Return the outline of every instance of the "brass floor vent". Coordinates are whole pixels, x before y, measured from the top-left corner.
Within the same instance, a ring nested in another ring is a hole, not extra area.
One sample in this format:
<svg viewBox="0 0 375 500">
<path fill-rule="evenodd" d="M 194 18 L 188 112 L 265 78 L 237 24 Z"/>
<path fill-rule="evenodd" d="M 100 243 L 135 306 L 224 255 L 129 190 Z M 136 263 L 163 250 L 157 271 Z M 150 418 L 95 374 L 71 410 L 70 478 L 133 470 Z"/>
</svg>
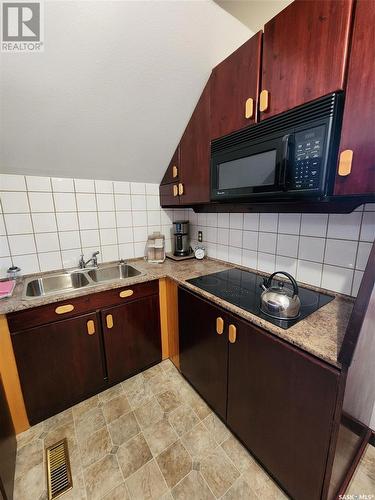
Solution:
<svg viewBox="0 0 375 500">
<path fill-rule="evenodd" d="M 47 477 L 48 499 L 51 500 L 57 498 L 72 488 L 73 484 L 72 481 L 69 457 L 67 441 L 68 440 L 64 439 L 45 449 L 46 451 Z"/>
</svg>

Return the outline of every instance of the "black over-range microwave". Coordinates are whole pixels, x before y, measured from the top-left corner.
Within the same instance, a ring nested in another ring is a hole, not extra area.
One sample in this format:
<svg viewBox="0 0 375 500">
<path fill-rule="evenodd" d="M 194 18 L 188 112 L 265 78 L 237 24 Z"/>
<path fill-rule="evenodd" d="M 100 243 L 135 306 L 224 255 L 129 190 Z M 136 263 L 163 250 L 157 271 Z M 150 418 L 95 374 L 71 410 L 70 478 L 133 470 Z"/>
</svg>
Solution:
<svg viewBox="0 0 375 500">
<path fill-rule="evenodd" d="M 343 92 L 337 92 L 265 120 L 251 127 L 213 141 L 211 145 L 211 199 L 224 201 L 259 197 L 264 200 L 268 198 L 296 198 L 307 197 L 324 198 L 332 193 L 337 160 L 338 147 L 341 129 L 343 102 Z"/>
</svg>

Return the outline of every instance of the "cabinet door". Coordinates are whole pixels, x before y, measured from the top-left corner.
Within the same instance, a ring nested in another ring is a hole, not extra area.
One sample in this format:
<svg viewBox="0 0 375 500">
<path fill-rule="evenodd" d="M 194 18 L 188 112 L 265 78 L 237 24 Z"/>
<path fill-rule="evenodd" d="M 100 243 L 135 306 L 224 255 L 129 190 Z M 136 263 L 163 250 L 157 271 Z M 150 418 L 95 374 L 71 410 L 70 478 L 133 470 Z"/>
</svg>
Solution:
<svg viewBox="0 0 375 500">
<path fill-rule="evenodd" d="M 95 312 L 18 332 L 12 333 L 12 340 L 26 408 L 30 423 L 34 424 L 76 403 L 103 388 L 105 383 L 105 374 L 102 356 L 100 327 Z"/>
<path fill-rule="evenodd" d="M 262 32 L 259 32 L 214 68 L 211 78 L 210 100 L 211 126 L 211 138 L 215 139 L 240 129 L 255 122 L 258 96 L 259 92 L 261 46 Z"/>
<path fill-rule="evenodd" d="M 167 169 L 161 182 L 161 184 L 168 184 L 174 182 L 178 182 L 179 176 L 179 146 L 178 146 L 173 156 Z"/>
<path fill-rule="evenodd" d="M 330 93 L 344 88 L 345 66 L 353 0 L 337 0 L 333 1 L 321 0 L 296 0 L 265 25 L 263 40 L 262 71 L 262 89 L 269 92 L 269 102 L 267 110 L 261 113 L 261 119 L 267 118 Z"/>
<path fill-rule="evenodd" d="M 177 182 L 172 184 L 161 184 L 159 187 L 160 201 L 161 207 L 168 207 L 179 206 L 180 202 L 180 198 L 178 195 L 178 186 Z"/>
<path fill-rule="evenodd" d="M 151 365 L 161 361 L 161 339 L 159 313 L 159 300 L 158 295 L 153 295 L 123 305 L 102 310 L 102 319 L 107 367 L 109 383 L 112 384 L 121 381 Z"/>
<path fill-rule="evenodd" d="M 293 498 L 311 500 L 320 498 L 323 483 L 339 383 L 339 372 L 282 342 L 252 325 L 236 319 L 237 333 L 236 342 L 229 346 L 228 398 L 227 422 L 231 428 L 265 467 Z"/>
<path fill-rule="evenodd" d="M 184 290 L 179 287 L 179 334 L 180 356 L 180 370 L 186 378 L 220 417 L 225 420 L 226 414 L 228 344 L 226 331 L 226 317 L 220 309 Z M 217 334 L 216 323 L 218 318 L 222 318 L 224 325 L 224 330 L 222 334 Z"/>
<path fill-rule="evenodd" d="M 350 149 L 353 153 L 350 175 L 342 175 L 337 174 L 334 191 L 336 195 L 366 194 L 375 192 L 375 130 L 374 126 L 375 104 L 375 55 L 374 44 L 375 2 L 371 1 L 361 0 L 356 3 L 353 37 L 350 57 L 340 148 L 340 154 Z"/>
<path fill-rule="evenodd" d="M 209 81 L 205 87 L 191 118 L 186 128 L 180 143 L 180 173 L 182 189 L 180 191 L 180 203 L 186 205 L 204 203 L 209 201 L 210 191 L 210 124 L 209 103 L 210 96 Z"/>
</svg>

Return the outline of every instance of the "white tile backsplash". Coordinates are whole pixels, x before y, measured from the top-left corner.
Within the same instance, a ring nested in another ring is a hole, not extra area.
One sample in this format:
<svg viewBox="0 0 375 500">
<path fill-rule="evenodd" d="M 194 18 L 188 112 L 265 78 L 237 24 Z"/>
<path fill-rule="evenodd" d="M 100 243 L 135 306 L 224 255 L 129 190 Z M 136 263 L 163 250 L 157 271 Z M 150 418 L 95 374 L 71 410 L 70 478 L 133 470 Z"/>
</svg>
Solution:
<svg viewBox="0 0 375 500">
<path fill-rule="evenodd" d="M 26 191 L 26 186 L 25 179 L 23 176 L 8 174 L 2 174 L 0 177 L 0 191 Z"/>
<path fill-rule="evenodd" d="M 53 197 L 55 205 L 55 208 L 56 212 L 69 212 L 76 211 L 76 209 L 77 211 L 75 194 L 73 193 L 54 193 Z"/>
<path fill-rule="evenodd" d="M 327 239 L 326 246 L 326 250 L 325 255 L 324 262 L 328 264 L 339 266 L 351 269 L 355 267 L 356 256 L 357 254 L 358 245 L 357 241 L 352 241 L 331 239 Z"/>
<path fill-rule="evenodd" d="M 55 210 L 52 194 L 44 192 L 29 192 L 28 195 L 29 196 L 30 208 L 31 213 L 40 212 L 54 212 Z"/>
<path fill-rule="evenodd" d="M 0 278 L 6 276 L 6 271 L 13 263 L 22 269 L 22 274 L 27 274 L 64 268 L 77 267 L 80 254 L 84 253 L 87 260 L 95 250 L 100 250 L 99 263 L 122 258 L 126 259 L 143 256 L 148 234 L 162 229 L 166 237 L 166 247 L 171 251 L 172 221 L 176 218 L 185 218 L 185 211 L 161 210 L 159 200 L 159 184 L 86 179 L 73 179 L 32 176 L 0 175 Z M 212 235 L 217 233 L 217 222 L 212 227 Z M 216 246 L 216 237 L 212 244 Z M 215 213 L 214 221 L 218 221 Z"/>
<path fill-rule="evenodd" d="M 81 251 L 87 260 L 95 250 L 100 250 L 99 262 L 143 256 L 148 234 L 159 229 L 165 234 L 167 251 L 172 249 L 172 221 L 180 219 L 189 219 L 193 247 L 199 230 L 203 231 L 203 241 L 209 256 L 271 273 L 277 270 L 287 270 L 300 281 L 356 296 L 375 234 L 375 205 L 367 205 L 350 214 L 294 214 L 252 213 L 196 214 L 190 209 L 160 210 L 158 184 L 133 183 L 118 181 L 55 178 L 27 176 L 0 175 L 0 188 L 1 206 L 4 216 L 0 214 L 0 276 L 4 276 L 10 264 L 20 265 L 23 274 L 77 266 Z"/>
<path fill-rule="evenodd" d="M 52 191 L 52 188 L 51 179 L 48 177 L 32 176 L 26 176 L 26 180 L 27 188 L 30 191 L 45 191 L 49 192 Z"/>
<path fill-rule="evenodd" d="M 6 191 L 1 192 L 1 199 L 3 212 L 4 214 L 11 213 L 29 213 L 30 209 L 29 210 L 29 205 L 28 198 L 26 192 Z"/>
<path fill-rule="evenodd" d="M 32 218 L 33 226 L 35 233 L 52 232 L 57 231 L 57 226 L 55 213 L 52 212 L 48 213 L 36 213 L 32 214 Z M 29 231 L 32 232 L 34 231 Z"/>
<path fill-rule="evenodd" d="M 24 234 L 33 233 L 33 228 L 31 220 L 30 214 L 5 214 L 4 217 L 6 228 L 8 234 Z"/>
<path fill-rule="evenodd" d="M 302 282 L 355 296 L 358 291 L 359 283 L 366 265 L 375 233 L 375 214 L 374 205 L 360 206 L 356 211 L 350 214 L 275 214 L 271 213 L 221 214 L 196 214 L 190 209 L 187 214 L 191 227 L 192 246 L 196 245 L 197 231 L 201 230 L 203 234 L 203 243 L 209 256 L 271 273 L 277 270 L 286 270 Z M 216 221 L 217 228 L 217 243 L 215 244 L 213 236 Z M 166 212 L 161 217 L 166 217 Z"/>
<path fill-rule="evenodd" d="M 327 236 L 329 238 L 337 238 L 349 240 L 358 240 L 362 217 L 362 212 L 354 212 L 350 214 L 330 214 L 329 218 Z"/>
<path fill-rule="evenodd" d="M 51 180 L 52 184 L 52 188 L 54 192 L 74 192 L 74 184 L 73 179 L 65 178 L 52 178 Z"/>
</svg>

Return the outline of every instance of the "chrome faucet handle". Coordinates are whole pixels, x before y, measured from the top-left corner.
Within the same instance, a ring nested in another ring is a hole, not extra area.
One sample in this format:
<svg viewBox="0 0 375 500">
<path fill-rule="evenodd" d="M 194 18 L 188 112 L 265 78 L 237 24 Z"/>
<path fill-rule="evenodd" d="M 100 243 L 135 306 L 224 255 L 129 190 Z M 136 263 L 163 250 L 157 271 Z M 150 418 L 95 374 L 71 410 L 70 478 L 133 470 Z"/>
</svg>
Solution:
<svg viewBox="0 0 375 500">
<path fill-rule="evenodd" d="M 100 253 L 99 251 L 95 251 L 92 255 L 92 259 L 91 259 L 93 263 L 94 268 L 95 267 L 98 267 L 97 257 Z"/>
<path fill-rule="evenodd" d="M 79 265 L 80 268 L 83 269 L 85 267 L 84 254 L 82 254 L 84 253 L 80 254 Z"/>
</svg>

